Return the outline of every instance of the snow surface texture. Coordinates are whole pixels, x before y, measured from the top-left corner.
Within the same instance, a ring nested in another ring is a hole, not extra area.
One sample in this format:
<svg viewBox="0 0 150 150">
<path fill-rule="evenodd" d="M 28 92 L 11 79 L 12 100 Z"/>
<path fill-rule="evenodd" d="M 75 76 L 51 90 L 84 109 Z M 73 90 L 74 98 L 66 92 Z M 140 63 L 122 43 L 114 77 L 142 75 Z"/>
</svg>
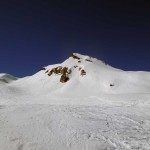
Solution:
<svg viewBox="0 0 150 150">
<path fill-rule="evenodd" d="M 150 72 L 133 72 L 116 69 L 97 59 L 75 53 L 61 64 L 51 65 L 43 68 L 38 72 L 32 76 L 18 79 L 10 75 L 4 74 L 0 74 L 0 150 L 138 150 L 150 150 Z M 59 81 L 64 72 L 60 69 L 59 71 L 54 69 L 58 67 L 67 68 L 69 69 L 64 74 L 70 79 L 63 83 Z M 48 75 L 51 71 L 52 74 Z M 50 70 L 55 70 L 55 72 Z"/>
</svg>

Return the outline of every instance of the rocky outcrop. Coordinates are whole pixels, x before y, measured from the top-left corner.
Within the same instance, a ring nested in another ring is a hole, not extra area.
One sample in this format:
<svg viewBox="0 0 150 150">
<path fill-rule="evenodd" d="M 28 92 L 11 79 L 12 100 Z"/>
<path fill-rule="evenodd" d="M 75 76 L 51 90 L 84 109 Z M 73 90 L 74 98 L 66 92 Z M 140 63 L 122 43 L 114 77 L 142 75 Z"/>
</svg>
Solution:
<svg viewBox="0 0 150 150">
<path fill-rule="evenodd" d="M 86 61 L 91 62 L 93 61 L 89 58 L 87 59 L 86 57 L 85 59 L 81 58 L 77 55 L 75 54 L 71 54 L 70 57 L 72 57 L 72 58 L 77 60 L 77 63 L 76 60 L 74 65 L 71 65 L 73 66 L 69 68 L 64 66 L 58 66 L 51 69 L 47 69 L 43 68 L 40 70 L 46 70 L 45 73 L 49 76 L 57 75 L 60 76 L 59 80 L 61 83 L 65 83 L 70 80 L 69 75 L 70 73 L 71 75 L 72 71 L 77 73 L 78 75 L 83 77 L 84 76 L 87 74 L 85 70 L 86 69 L 83 69 L 82 65 L 78 64 L 82 62 L 80 61 Z"/>
<path fill-rule="evenodd" d="M 60 66 L 59 66 L 55 68 L 52 68 L 48 74 L 48 76 L 50 76 L 54 73 L 55 74 L 61 74 L 62 67 Z"/>
<path fill-rule="evenodd" d="M 92 62 L 94 62 L 89 59 L 85 59 L 85 61 Z"/>
<path fill-rule="evenodd" d="M 86 73 L 84 69 L 82 69 L 81 72 L 81 76 L 87 75 L 86 74 Z"/>
<path fill-rule="evenodd" d="M 58 67 L 53 68 L 49 71 L 48 69 L 45 73 L 48 73 L 48 76 L 50 76 L 54 74 L 56 75 L 60 75 L 60 82 L 64 83 L 68 81 L 69 79 L 68 75 L 71 74 L 71 69 L 67 69 L 69 68 L 67 67 L 58 66 Z"/>
<path fill-rule="evenodd" d="M 59 75 L 60 77 L 60 82 L 65 83 L 68 81 L 69 81 L 69 74 L 73 73 L 72 72 L 72 69 L 76 69 L 74 70 L 79 71 L 81 76 L 82 76 L 86 75 L 86 71 L 80 67 L 76 65 L 74 66 L 73 67 L 69 69 L 68 67 L 64 67 L 60 66 L 53 68 L 50 70 L 46 70 L 45 72 L 48 76 L 52 76 L 54 74 L 55 75 Z M 43 70 L 45 70 L 44 68 Z"/>
<path fill-rule="evenodd" d="M 64 83 L 68 81 L 69 79 L 69 78 L 66 74 L 62 74 L 64 75 L 61 75 L 60 80 L 60 82 Z"/>
<path fill-rule="evenodd" d="M 75 59 L 80 60 L 80 58 L 74 54 L 72 54 L 69 56 Z"/>
</svg>

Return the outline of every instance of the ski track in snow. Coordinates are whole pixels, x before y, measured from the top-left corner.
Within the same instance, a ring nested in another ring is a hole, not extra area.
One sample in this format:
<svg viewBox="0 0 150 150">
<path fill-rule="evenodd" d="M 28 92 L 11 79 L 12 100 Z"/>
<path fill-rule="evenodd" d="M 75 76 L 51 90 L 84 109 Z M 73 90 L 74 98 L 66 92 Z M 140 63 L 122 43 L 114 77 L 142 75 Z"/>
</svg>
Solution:
<svg viewBox="0 0 150 150">
<path fill-rule="evenodd" d="M 139 101 L 131 102 L 130 100 L 126 105 L 120 102 L 110 103 L 104 103 L 101 99 L 101 104 L 95 106 L 89 105 L 90 106 L 78 105 L 70 105 L 62 104 L 64 105 L 52 104 L 23 104 L 19 105 L 15 104 L 11 105 L 0 105 L 0 150 L 68 150 L 112 150 L 150 150 L 150 109 L 149 105 L 138 105 Z"/>
</svg>

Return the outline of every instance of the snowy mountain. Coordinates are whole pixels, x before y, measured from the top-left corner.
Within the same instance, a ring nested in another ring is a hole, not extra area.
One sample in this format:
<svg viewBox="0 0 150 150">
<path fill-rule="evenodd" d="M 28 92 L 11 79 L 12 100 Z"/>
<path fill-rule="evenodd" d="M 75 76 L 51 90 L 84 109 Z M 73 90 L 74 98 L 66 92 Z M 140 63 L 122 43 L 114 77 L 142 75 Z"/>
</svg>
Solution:
<svg viewBox="0 0 150 150">
<path fill-rule="evenodd" d="M 30 93 L 32 90 L 34 94 L 45 94 L 73 96 L 81 96 L 94 95 L 98 95 L 102 93 L 116 94 L 127 93 L 150 93 L 150 72 L 139 72 L 125 71 L 118 69 L 112 67 L 101 61 L 91 57 L 78 54 L 74 53 L 66 60 L 60 64 L 51 65 L 46 67 L 41 68 L 39 72 L 30 77 L 20 79 L 13 83 L 13 86 L 18 86 L 22 88 L 26 88 L 26 91 L 30 90 Z"/>
<path fill-rule="evenodd" d="M 141 72 L 125 71 L 114 68 L 104 62 L 91 57 L 74 53 L 66 60 L 60 64 L 50 65 L 42 68 L 35 74 L 29 77 L 19 78 L 19 79 L 7 74 L 0 74 L 0 150 L 73 150 L 150 150 L 150 72 Z"/>
</svg>

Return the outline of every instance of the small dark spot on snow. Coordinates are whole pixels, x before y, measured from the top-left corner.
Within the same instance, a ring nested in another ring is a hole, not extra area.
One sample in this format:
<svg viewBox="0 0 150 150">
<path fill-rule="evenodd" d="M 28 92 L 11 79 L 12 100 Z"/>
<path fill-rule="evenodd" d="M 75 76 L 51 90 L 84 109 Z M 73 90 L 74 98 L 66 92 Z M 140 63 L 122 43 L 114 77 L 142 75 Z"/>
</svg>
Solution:
<svg viewBox="0 0 150 150">
<path fill-rule="evenodd" d="M 74 54 L 72 54 L 69 56 L 75 59 L 78 59 L 79 61 L 80 58 Z"/>
<path fill-rule="evenodd" d="M 94 62 L 88 59 L 85 59 L 85 61 Z"/>
<path fill-rule="evenodd" d="M 73 67 L 75 68 L 79 67 L 77 66 L 77 65 Z"/>
<path fill-rule="evenodd" d="M 114 84 L 110 84 L 111 87 L 115 85 Z"/>
<path fill-rule="evenodd" d="M 82 69 L 81 72 L 81 76 L 86 75 L 86 73 L 84 69 Z"/>
</svg>

